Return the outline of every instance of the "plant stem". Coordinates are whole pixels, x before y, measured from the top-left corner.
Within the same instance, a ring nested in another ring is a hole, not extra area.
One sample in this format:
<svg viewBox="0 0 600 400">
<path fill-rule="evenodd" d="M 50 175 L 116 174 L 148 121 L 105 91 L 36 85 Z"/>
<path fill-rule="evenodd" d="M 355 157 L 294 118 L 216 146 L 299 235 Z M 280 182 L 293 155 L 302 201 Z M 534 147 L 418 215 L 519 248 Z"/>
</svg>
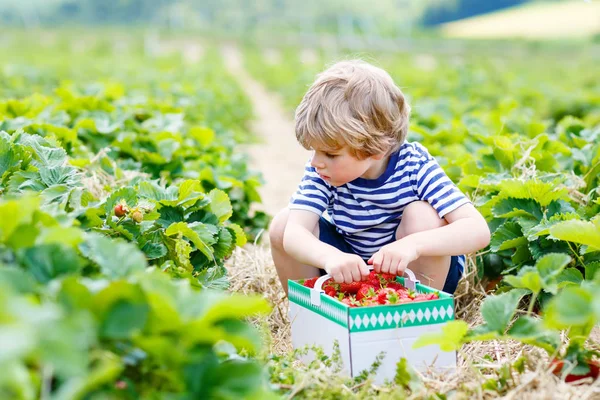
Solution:
<svg viewBox="0 0 600 400">
<path fill-rule="evenodd" d="M 585 268 L 585 264 L 583 260 L 580 255 L 579 255 L 577 251 L 575 251 L 571 245 L 571 243 L 567 241 L 566 243 L 568 244 L 569 248 L 573 253 L 583 268 L 584 266 Z"/>
<path fill-rule="evenodd" d="M 528 309 L 528 314 L 530 317 L 533 313 L 533 309 L 538 296 L 539 292 L 533 292 L 530 303 Z"/>
</svg>

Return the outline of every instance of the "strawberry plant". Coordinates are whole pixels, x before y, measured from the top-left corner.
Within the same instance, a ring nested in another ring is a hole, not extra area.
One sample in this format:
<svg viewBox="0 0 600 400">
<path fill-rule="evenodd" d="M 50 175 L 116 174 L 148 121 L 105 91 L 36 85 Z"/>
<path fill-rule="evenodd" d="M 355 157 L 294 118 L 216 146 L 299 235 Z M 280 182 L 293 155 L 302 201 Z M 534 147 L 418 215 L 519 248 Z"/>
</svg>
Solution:
<svg viewBox="0 0 600 400">
<path fill-rule="evenodd" d="M 600 287 L 598 278 L 591 279 L 580 286 L 576 284 L 561 285 L 560 277 L 571 260 L 569 256 L 562 254 L 549 254 L 540 259 L 535 267 L 523 269 L 519 276 L 507 279 L 518 288 L 505 293 L 486 297 L 481 309 L 485 324 L 469 328 L 466 322 L 457 320 L 449 323 L 443 329 L 441 333 L 424 335 L 415 343 L 416 347 L 437 343 L 442 349 L 457 350 L 465 343 L 478 340 L 515 340 L 544 349 L 551 358 L 551 369 L 559 375 L 564 371 L 569 381 L 577 380 L 587 375 L 597 375 L 596 361 L 592 358 L 600 356 L 600 352 L 584 348 L 593 327 L 600 321 L 595 304 L 595 294 Z M 557 294 L 549 300 L 543 311 L 543 319 L 536 317 L 532 312 L 537 294 L 542 290 Z M 529 300 L 529 313 L 521 315 L 517 313 L 522 297 L 529 293 L 534 293 Z M 568 329 L 568 343 L 562 343 L 559 332 L 564 329 Z"/>
</svg>

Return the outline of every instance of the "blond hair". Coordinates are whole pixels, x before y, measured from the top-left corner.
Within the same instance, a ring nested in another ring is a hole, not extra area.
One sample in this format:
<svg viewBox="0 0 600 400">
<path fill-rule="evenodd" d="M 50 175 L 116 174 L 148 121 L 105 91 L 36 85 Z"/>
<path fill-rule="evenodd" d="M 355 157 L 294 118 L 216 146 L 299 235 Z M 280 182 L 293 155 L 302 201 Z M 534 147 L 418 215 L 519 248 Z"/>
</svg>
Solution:
<svg viewBox="0 0 600 400">
<path fill-rule="evenodd" d="M 302 146 L 309 150 L 314 143 L 329 149 L 338 149 L 346 145 L 354 156 L 363 159 L 373 155 L 392 152 L 404 142 L 408 131 L 410 108 L 401 90 L 397 87 L 388 73 L 381 69 L 361 60 L 350 60 L 337 63 L 318 75 L 316 79 L 303 98 L 295 113 L 295 130 L 297 139 Z"/>
</svg>

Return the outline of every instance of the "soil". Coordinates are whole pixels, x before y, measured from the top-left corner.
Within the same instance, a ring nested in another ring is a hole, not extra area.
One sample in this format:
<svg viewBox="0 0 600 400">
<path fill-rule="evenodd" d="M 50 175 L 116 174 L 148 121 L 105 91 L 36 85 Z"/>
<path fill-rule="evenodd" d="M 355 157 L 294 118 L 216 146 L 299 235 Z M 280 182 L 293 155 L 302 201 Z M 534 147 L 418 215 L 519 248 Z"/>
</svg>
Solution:
<svg viewBox="0 0 600 400">
<path fill-rule="evenodd" d="M 272 215 L 286 207 L 291 196 L 295 191 L 303 175 L 304 166 L 310 157 L 310 152 L 306 150 L 296 141 L 292 117 L 287 113 L 277 97 L 268 92 L 247 73 L 243 66 L 242 56 L 237 48 L 231 46 L 223 48 L 223 53 L 226 65 L 231 74 L 237 78 L 246 94 L 251 100 L 255 115 L 255 119 L 251 122 L 251 129 L 259 139 L 259 143 L 249 146 L 245 149 L 250 157 L 250 167 L 262 173 L 265 182 L 259 191 L 263 200 L 262 210 Z"/>
</svg>

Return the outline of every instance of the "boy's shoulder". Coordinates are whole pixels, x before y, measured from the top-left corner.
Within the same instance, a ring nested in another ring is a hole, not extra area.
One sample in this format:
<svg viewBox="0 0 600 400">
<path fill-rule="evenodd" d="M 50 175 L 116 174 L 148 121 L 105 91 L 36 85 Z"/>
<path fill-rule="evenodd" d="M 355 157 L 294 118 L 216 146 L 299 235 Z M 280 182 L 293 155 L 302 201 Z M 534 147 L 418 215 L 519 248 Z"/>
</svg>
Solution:
<svg viewBox="0 0 600 400">
<path fill-rule="evenodd" d="M 396 168 L 402 168 L 407 165 L 413 165 L 429 161 L 432 157 L 426 147 L 420 143 L 416 142 L 410 142 L 406 141 L 408 142 L 404 142 L 393 156 L 394 159 L 396 159 Z"/>
</svg>

